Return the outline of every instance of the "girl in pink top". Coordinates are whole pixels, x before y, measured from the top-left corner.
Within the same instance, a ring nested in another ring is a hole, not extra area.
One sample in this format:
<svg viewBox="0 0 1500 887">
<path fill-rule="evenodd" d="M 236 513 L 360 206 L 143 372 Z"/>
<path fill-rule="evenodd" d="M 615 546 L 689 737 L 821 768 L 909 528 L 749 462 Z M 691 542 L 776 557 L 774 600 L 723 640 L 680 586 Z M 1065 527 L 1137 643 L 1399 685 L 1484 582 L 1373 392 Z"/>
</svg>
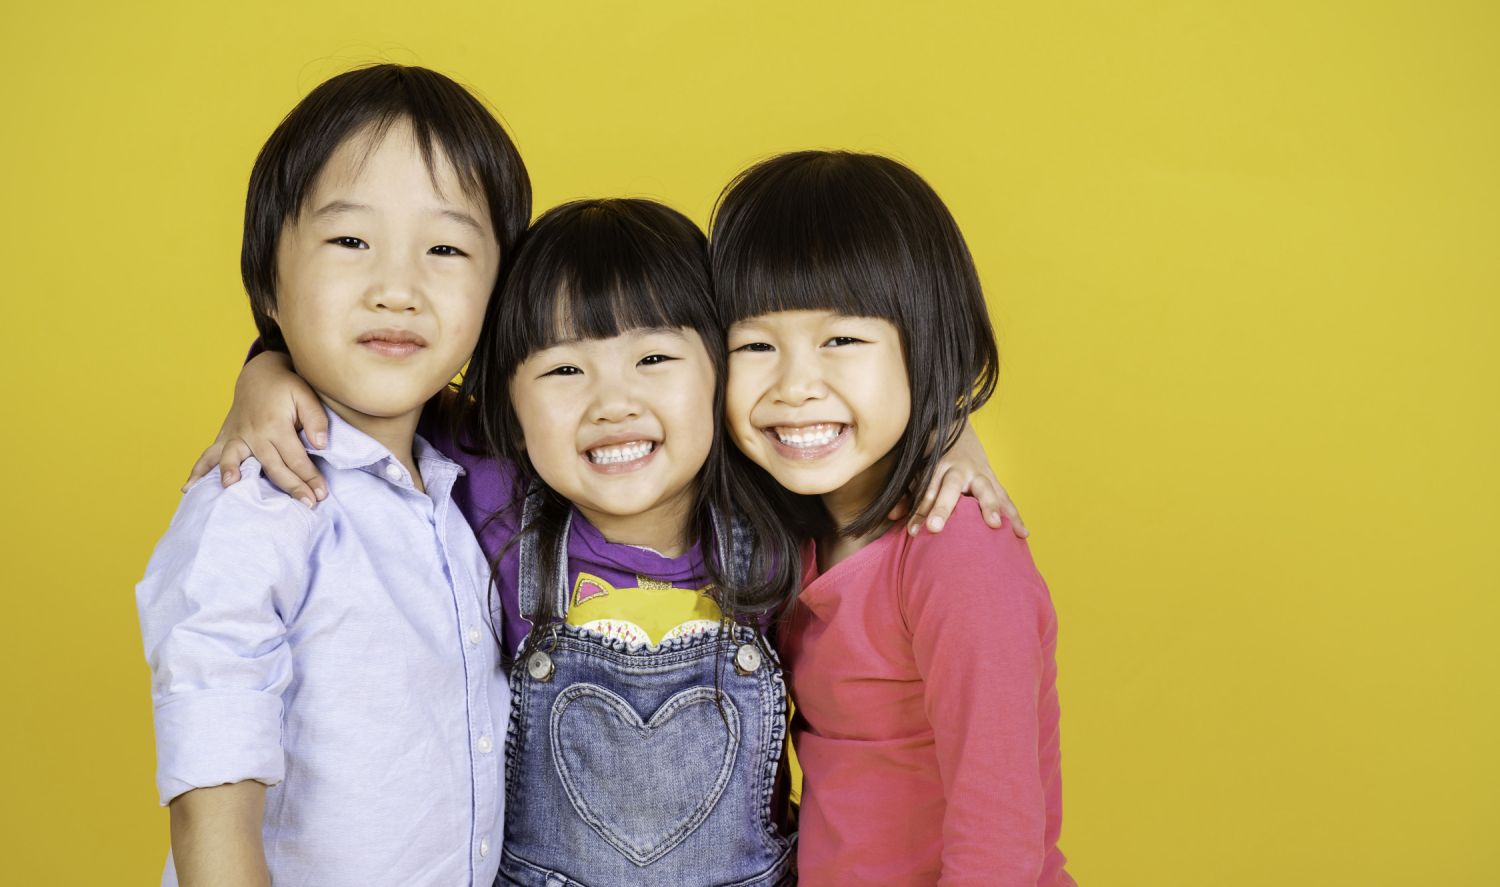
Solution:
<svg viewBox="0 0 1500 887">
<path fill-rule="evenodd" d="M 735 441 L 782 503 L 792 530 L 806 540 L 804 585 L 779 638 L 797 711 L 792 734 L 804 772 L 799 863 L 803 885 L 1072 885 L 1057 845 L 1061 822 L 1054 609 L 1023 539 L 988 531 L 973 500 L 962 501 L 943 534 L 911 536 L 885 517 L 904 492 L 928 477 L 966 419 L 995 390 L 998 356 L 974 264 L 955 222 L 933 190 L 911 170 L 885 157 L 803 151 L 771 159 L 743 173 L 725 191 L 714 219 L 711 249 L 717 294 L 731 352 L 725 414 Z"/>
</svg>

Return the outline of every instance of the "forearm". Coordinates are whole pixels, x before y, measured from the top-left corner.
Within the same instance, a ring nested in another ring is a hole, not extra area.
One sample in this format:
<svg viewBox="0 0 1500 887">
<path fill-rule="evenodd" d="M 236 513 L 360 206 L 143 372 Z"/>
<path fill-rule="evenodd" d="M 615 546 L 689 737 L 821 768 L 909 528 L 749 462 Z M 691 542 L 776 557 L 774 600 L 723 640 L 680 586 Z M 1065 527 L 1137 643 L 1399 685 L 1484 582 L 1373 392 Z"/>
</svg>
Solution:
<svg viewBox="0 0 1500 887">
<path fill-rule="evenodd" d="M 262 843 L 262 825 L 265 803 L 266 786 L 253 780 L 233 784 L 193 790 L 177 797 L 170 804 L 170 834 L 177 879 L 183 887 L 220 887 L 269 887 L 271 881 Z"/>
</svg>

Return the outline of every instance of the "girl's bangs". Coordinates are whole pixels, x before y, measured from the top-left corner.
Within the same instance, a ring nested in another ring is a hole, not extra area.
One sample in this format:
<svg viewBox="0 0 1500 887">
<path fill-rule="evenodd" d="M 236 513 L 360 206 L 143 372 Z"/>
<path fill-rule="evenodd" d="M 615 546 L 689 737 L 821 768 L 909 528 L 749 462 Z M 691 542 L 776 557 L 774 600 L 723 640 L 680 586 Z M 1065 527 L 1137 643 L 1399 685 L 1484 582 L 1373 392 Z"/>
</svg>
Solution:
<svg viewBox="0 0 1500 887">
<path fill-rule="evenodd" d="M 885 270 L 894 254 L 854 242 L 821 245 L 827 248 L 810 253 L 806 245 L 775 241 L 765 246 L 750 244 L 743 247 L 756 260 L 739 268 L 731 280 L 720 280 L 720 321 L 726 326 L 742 320 L 776 312 L 821 310 L 857 317 L 879 317 L 899 324 L 898 301 L 893 279 Z"/>
<path fill-rule="evenodd" d="M 707 340 L 719 338 L 707 262 L 706 239 L 694 223 L 667 207 L 646 201 L 621 199 L 577 202 L 557 207 L 539 219 L 527 236 L 503 291 L 501 312 L 508 351 L 517 364 L 531 354 L 564 342 L 611 338 L 633 330 L 692 328 Z"/>
<path fill-rule="evenodd" d="M 575 274 L 564 278 L 532 299 L 535 310 L 527 312 L 527 328 L 524 333 L 527 354 L 570 341 L 606 339 L 636 330 L 690 328 L 699 330 L 715 322 L 709 311 L 709 293 L 677 285 L 650 285 L 640 280 L 583 281 Z"/>
<path fill-rule="evenodd" d="M 728 187 L 715 222 L 712 248 L 721 321 L 725 326 L 748 318 L 779 311 L 824 310 L 854 316 L 877 317 L 900 323 L 900 289 L 918 276 L 910 247 L 879 193 L 843 187 L 838 166 L 812 161 L 761 174 L 754 169 Z"/>
</svg>

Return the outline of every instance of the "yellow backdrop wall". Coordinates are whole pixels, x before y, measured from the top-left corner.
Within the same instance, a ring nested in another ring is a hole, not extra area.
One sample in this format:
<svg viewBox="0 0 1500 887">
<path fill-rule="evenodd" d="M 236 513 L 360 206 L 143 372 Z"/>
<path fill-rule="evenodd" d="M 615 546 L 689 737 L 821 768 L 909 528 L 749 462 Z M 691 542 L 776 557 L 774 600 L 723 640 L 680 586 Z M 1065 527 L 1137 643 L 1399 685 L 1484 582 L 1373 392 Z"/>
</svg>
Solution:
<svg viewBox="0 0 1500 887">
<path fill-rule="evenodd" d="M 430 65 L 471 84 L 500 109 L 529 162 L 542 208 L 579 195 L 662 197 L 703 222 L 720 187 L 746 163 L 784 149 L 824 145 L 888 152 L 916 166 L 948 200 L 976 253 L 1002 339 L 1002 392 L 977 423 L 1027 519 L 1060 613 L 1066 809 L 1063 845 L 1084 885 L 1472 885 L 1500 883 L 1500 715 L 1497 403 L 1500 272 L 1500 6 L 1479 2 L 1050 3 L 568 2 L 82 4 L 65 0 L 3 6 L 0 260 L 4 580 L 3 840 L 8 884 L 152 883 L 166 851 L 166 815 L 155 806 L 148 678 L 136 629 L 132 588 L 171 513 L 187 466 L 215 429 L 252 328 L 236 272 L 243 187 L 256 149 L 282 115 L 319 80 L 360 62 L 383 59 Z"/>
</svg>

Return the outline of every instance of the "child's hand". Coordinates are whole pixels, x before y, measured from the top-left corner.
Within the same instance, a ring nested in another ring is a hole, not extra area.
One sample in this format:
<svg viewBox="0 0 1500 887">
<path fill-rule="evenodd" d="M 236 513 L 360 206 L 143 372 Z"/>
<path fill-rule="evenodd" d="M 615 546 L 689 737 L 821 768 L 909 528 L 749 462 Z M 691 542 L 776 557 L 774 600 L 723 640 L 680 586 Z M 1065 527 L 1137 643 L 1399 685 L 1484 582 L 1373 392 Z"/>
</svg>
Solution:
<svg viewBox="0 0 1500 887">
<path fill-rule="evenodd" d="M 984 449 L 971 425 L 966 423 L 964 430 L 957 441 L 942 458 L 932 480 L 908 520 L 908 533 L 915 536 L 924 525 L 932 533 L 940 532 L 961 496 L 966 493 L 976 497 L 988 526 L 999 529 L 1002 525 L 1002 516 L 1010 520 L 1013 531 L 1017 537 L 1026 538 L 1029 534 L 1015 506 L 993 472 Z M 904 502 L 888 515 L 890 520 L 897 521 L 907 516 L 907 506 Z"/>
<path fill-rule="evenodd" d="M 223 487 L 239 480 L 239 464 L 252 455 L 261 462 L 262 472 L 271 483 L 311 508 L 327 496 L 326 483 L 312 462 L 296 432 L 303 429 L 316 448 L 326 447 L 328 422 L 324 407 L 314 391 L 293 371 L 287 354 L 265 351 L 245 364 L 236 383 L 233 404 L 213 444 L 196 460 L 184 489 L 217 465 Z"/>
</svg>

